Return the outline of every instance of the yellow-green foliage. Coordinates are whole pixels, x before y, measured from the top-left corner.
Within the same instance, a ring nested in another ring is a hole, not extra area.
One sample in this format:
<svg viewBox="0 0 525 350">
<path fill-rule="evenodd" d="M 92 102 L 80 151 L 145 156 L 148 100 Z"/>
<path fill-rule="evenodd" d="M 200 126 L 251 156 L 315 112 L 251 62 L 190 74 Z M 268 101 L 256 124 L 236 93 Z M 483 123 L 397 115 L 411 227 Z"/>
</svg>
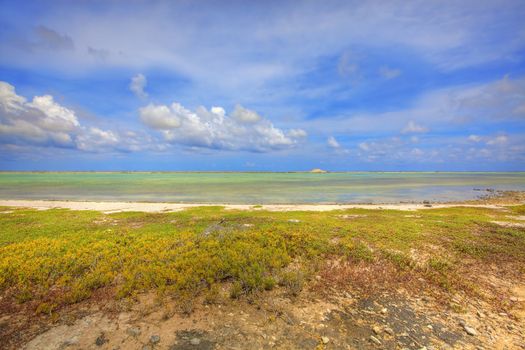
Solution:
<svg viewBox="0 0 525 350">
<path fill-rule="evenodd" d="M 390 261 L 401 270 L 412 270 L 416 265 L 409 253 L 413 250 L 431 253 L 425 274 L 445 286 L 451 273 L 460 266 L 465 256 L 481 260 L 504 256 L 506 260 L 525 262 L 525 234 L 522 228 L 506 228 L 490 223 L 509 215 L 496 210 L 473 208 L 434 209 L 415 212 L 376 210 L 353 210 L 326 212 L 301 212 L 229 211 L 216 207 L 205 207 L 174 213 L 120 213 L 108 215 L 91 211 L 50 210 L 44 211 L 11 209 L 12 213 L 0 213 L 0 292 L 22 303 L 31 300 L 42 301 L 38 312 L 49 313 L 59 305 L 74 303 L 87 298 L 98 288 L 111 287 L 118 298 L 146 290 L 153 290 L 190 299 L 204 290 L 207 299 L 212 300 L 218 284 L 231 281 L 230 295 L 236 297 L 255 291 L 273 288 L 276 282 L 290 289 L 291 294 L 298 294 L 308 276 L 305 271 L 310 271 L 325 258 L 336 256 L 363 263 L 370 263 L 383 259 Z M 293 261 L 305 265 L 299 273 L 285 268 Z M 429 244 L 443 247 L 438 251 L 427 251 Z M 511 209 L 522 214 L 522 206 Z"/>
</svg>

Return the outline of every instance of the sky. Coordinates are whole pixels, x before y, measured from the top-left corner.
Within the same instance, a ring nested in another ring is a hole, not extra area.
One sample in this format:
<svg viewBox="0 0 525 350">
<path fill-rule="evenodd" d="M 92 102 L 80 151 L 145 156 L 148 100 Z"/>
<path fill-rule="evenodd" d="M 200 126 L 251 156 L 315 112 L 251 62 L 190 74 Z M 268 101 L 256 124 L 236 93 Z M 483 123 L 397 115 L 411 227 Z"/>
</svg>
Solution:
<svg viewBox="0 0 525 350">
<path fill-rule="evenodd" d="M 405 1 L 189 1 L 0 1 L 0 170 L 121 170 L 290 171 L 317 168 L 338 171 L 525 171 L 525 0 Z"/>
</svg>

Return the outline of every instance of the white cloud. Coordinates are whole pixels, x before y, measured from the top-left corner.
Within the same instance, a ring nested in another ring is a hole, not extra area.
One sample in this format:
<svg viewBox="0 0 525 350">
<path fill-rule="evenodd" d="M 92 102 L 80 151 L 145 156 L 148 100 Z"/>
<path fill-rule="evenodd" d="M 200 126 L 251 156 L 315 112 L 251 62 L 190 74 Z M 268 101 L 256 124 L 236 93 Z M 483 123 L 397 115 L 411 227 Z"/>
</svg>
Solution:
<svg viewBox="0 0 525 350">
<path fill-rule="evenodd" d="M 289 129 L 291 130 L 287 133 L 289 137 L 298 139 L 307 137 L 308 135 L 306 131 L 301 129 Z"/>
<path fill-rule="evenodd" d="M 370 146 L 369 144 L 365 142 L 362 142 L 358 144 L 359 149 L 366 152 L 367 151 L 369 151 L 371 147 Z"/>
<path fill-rule="evenodd" d="M 341 146 L 337 140 L 332 136 L 330 136 L 327 140 L 327 144 L 332 148 L 340 148 Z"/>
<path fill-rule="evenodd" d="M 259 116 L 256 112 L 237 105 L 231 116 L 227 115 L 224 109 L 220 107 L 214 107 L 209 111 L 204 107 L 199 107 L 194 111 L 190 111 L 178 103 L 174 103 L 169 106 L 152 104 L 140 109 L 140 118 L 147 126 L 160 131 L 166 141 L 172 144 L 176 144 L 192 148 L 201 148 L 263 152 L 293 147 L 303 138 L 307 136 L 306 132 L 301 129 L 293 129 L 286 132 L 274 126 L 270 121 Z"/>
<path fill-rule="evenodd" d="M 482 137 L 481 136 L 472 134 L 468 136 L 468 141 L 474 142 L 477 143 L 481 141 L 482 139 Z"/>
<path fill-rule="evenodd" d="M 49 95 L 39 96 L 35 96 L 31 102 L 27 102 L 25 98 L 17 94 L 13 85 L 0 81 L 0 139 L 14 141 L 19 140 L 23 140 L 39 144 L 50 143 L 61 146 L 72 146 L 72 138 L 70 133 L 79 127 L 79 123 L 73 111 L 61 106 L 54 101 L 53 97 Z"/>
<path fill-rule="evenodd" d="M 187 110 L 177 103 L 173 103 L 170 107 L 163 105 L 158 105 L 150 104 L 144 107 L 139 110 L 140 117 L 143 123 L 152 128 L 158 130 L 168 130 L 179 127 L 181 122 L 182 117 L 192 112 Z"/>
<path fill-rule="evenodd" d="M 424 155 L 424 153 L 421 149 L 417 148 L 413 148 L 410 152 L 410 154 L 416 157 L 420 157 Z"/>
<path fill-rule="evenodd" d="M 386 79 L 393 79 L 401 75 L 401 70 L 397 69 L 390 68 L 386 66 L 384 66 L 379 69 L 379 74 Z"/>
<path fill-rule="evenodd" d="M 147 84 L 147 80 L 145 76 L 142 74 L 138 74 L 133 77 L 132 78 L 129 87 L 130 89 L 137 97 L 142 98 L 146 98 L 148 95 L 144 90 Z"/>
<path fill-rule="evenodd" d="M 502 145 L 507 143 L 508 141 L 508 137 L 505 135 L 499 135 L 495 137 L 487 140 L 486 144 L 489 145 Z"/>
<path fill-rule="evenodd" d="M 403 128 L 401 132 L 404 133 L 424 133 L 428 132 L 428 128 L 421 125 L 416 124 L 414 121 L 409 121 L 405 127 Z"/>
<path fill-rule="evenodd" d="M 148 139 L 143 136 L 132 135 L 125 133 L 121 136 L 119 132 L 81 125 L 74 111 L 57 103 L 51 95 L 36 96 L 29 103 L 26 98 L 17 94 L 14 87 L 8 83 L 0 81 L 0 144 L 7 145 L 7 144 L 23 146 L 28 145 L 47 147 L 57 147 L 74 148 L 85 151 L 115 150 L 122 151 L 127 151 L 150 147 L 151 141 L 140 143 L 139 139 Z"/>
<path fill-rule="evenodd" d="M 236 119 L 240 122 L 247 123 L 255 123 L 262 119 L 260 115 L 259 115 L 254 111 L 245 108 L 238 104 L 237 104 L 234 109 L 232 113 L 232 117 Z"/>
</svg>

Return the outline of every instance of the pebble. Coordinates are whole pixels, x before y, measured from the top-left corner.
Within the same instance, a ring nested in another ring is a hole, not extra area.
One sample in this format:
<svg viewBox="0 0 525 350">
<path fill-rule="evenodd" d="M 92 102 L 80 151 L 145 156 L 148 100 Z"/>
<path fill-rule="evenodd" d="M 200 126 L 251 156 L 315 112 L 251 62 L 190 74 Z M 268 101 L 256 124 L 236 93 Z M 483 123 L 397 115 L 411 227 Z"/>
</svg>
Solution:
<svg viewBox="0 0 525 350">
<path fill-rule="evenodd" d="M 386 314 L 388 310 L 386 309 L 388 308 L 382 308 L 380 312 L 382 313 L 380 314 Z"/>
<path fill-rule="evenodd" d="M 141 332 L 140 328 L 136 327 L 131 327 L 126 330 L 126 333 L 131 336 L 136 337 L 140 335 L 141 333 Z"/>
<path fill-rule="evenodd" d="M 370 340 L 374 343 L 378 345 L 381 345 L 381 341 L 375 337 L 374 336 L 370 336 Z"/>
<path fill-rule="evenodd" d="M 105 336 L 103 332 L 96 340 L 95 343 L 97 346 L 101 346 L 105 343 L 109 341 L 105 338 Z"/>
<path fill-rule="evenodd" d="M 381 332 L 381 328 L 378 326 L 374 326 L 373 328 L 373 332 L 377 335 L 379 335 Z"/>
<path fill-rule="evenodd" d="M 150 341 L 152 344 L 156 344 L 160 342 L 160 336 L 158 335 L 153 335 L 150 337 Z"/>
<path fill-rule="evenodd" d="M 390 335 L 394 335 L 394 331 L 389 327 L 385 327 L 384 331 L 388 334 Z"/>
<path fill-rule="evenodd" d="M 477 335 L 477 331 L 473 328 L 469 326 L 465 325 L 463 327 L 465 331 L 468 335 L 475 336 Z"/>
<path fill-rule="evenodd" d="M 518 298 L 513 296 L 514 297 L 510 297 L 510 301 L 515 302 L 519 301 L 518 300 Z"/>
<path fill-rule="evenodd" d="M 297 219 L 289 219 L 288 222 L 294 223 L 298 223 L 301 221 Z"/>
<path fill-rule="evenodd" d="M 328 337 L 324 336 L 322 336 L 321 339 L 323 344 L 328 344 L 330 340 Z"/>
<path fill-rule="evenodd" d="M 193 345 L 199 345 L 200 343 L 200 339 L 198 338 L 193 338 L 190 340 L 190 344 Z"/>
</svg>

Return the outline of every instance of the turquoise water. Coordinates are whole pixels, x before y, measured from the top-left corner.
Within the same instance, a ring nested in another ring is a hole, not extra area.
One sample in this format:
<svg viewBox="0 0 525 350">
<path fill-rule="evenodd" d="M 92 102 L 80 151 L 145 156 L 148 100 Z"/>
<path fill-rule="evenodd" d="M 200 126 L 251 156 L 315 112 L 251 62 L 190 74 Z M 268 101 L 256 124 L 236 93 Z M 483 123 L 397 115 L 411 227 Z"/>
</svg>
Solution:
<svg viewBox="0 0 525 350">
<path fill-rule="evenodd" d="M 95 201 L 138 201 L 195 203 L 282 204 L 295 203 L 390 203 L 428 200 L 435 201 L 447 201 L 473 199 L 488 192 L 473 189 L 525 190 L 525 173 L 392 173 L 357 172 L 320 174 L 302 173 L 0 173 L 0 199 L 90 200 Z"/>
</svg>

